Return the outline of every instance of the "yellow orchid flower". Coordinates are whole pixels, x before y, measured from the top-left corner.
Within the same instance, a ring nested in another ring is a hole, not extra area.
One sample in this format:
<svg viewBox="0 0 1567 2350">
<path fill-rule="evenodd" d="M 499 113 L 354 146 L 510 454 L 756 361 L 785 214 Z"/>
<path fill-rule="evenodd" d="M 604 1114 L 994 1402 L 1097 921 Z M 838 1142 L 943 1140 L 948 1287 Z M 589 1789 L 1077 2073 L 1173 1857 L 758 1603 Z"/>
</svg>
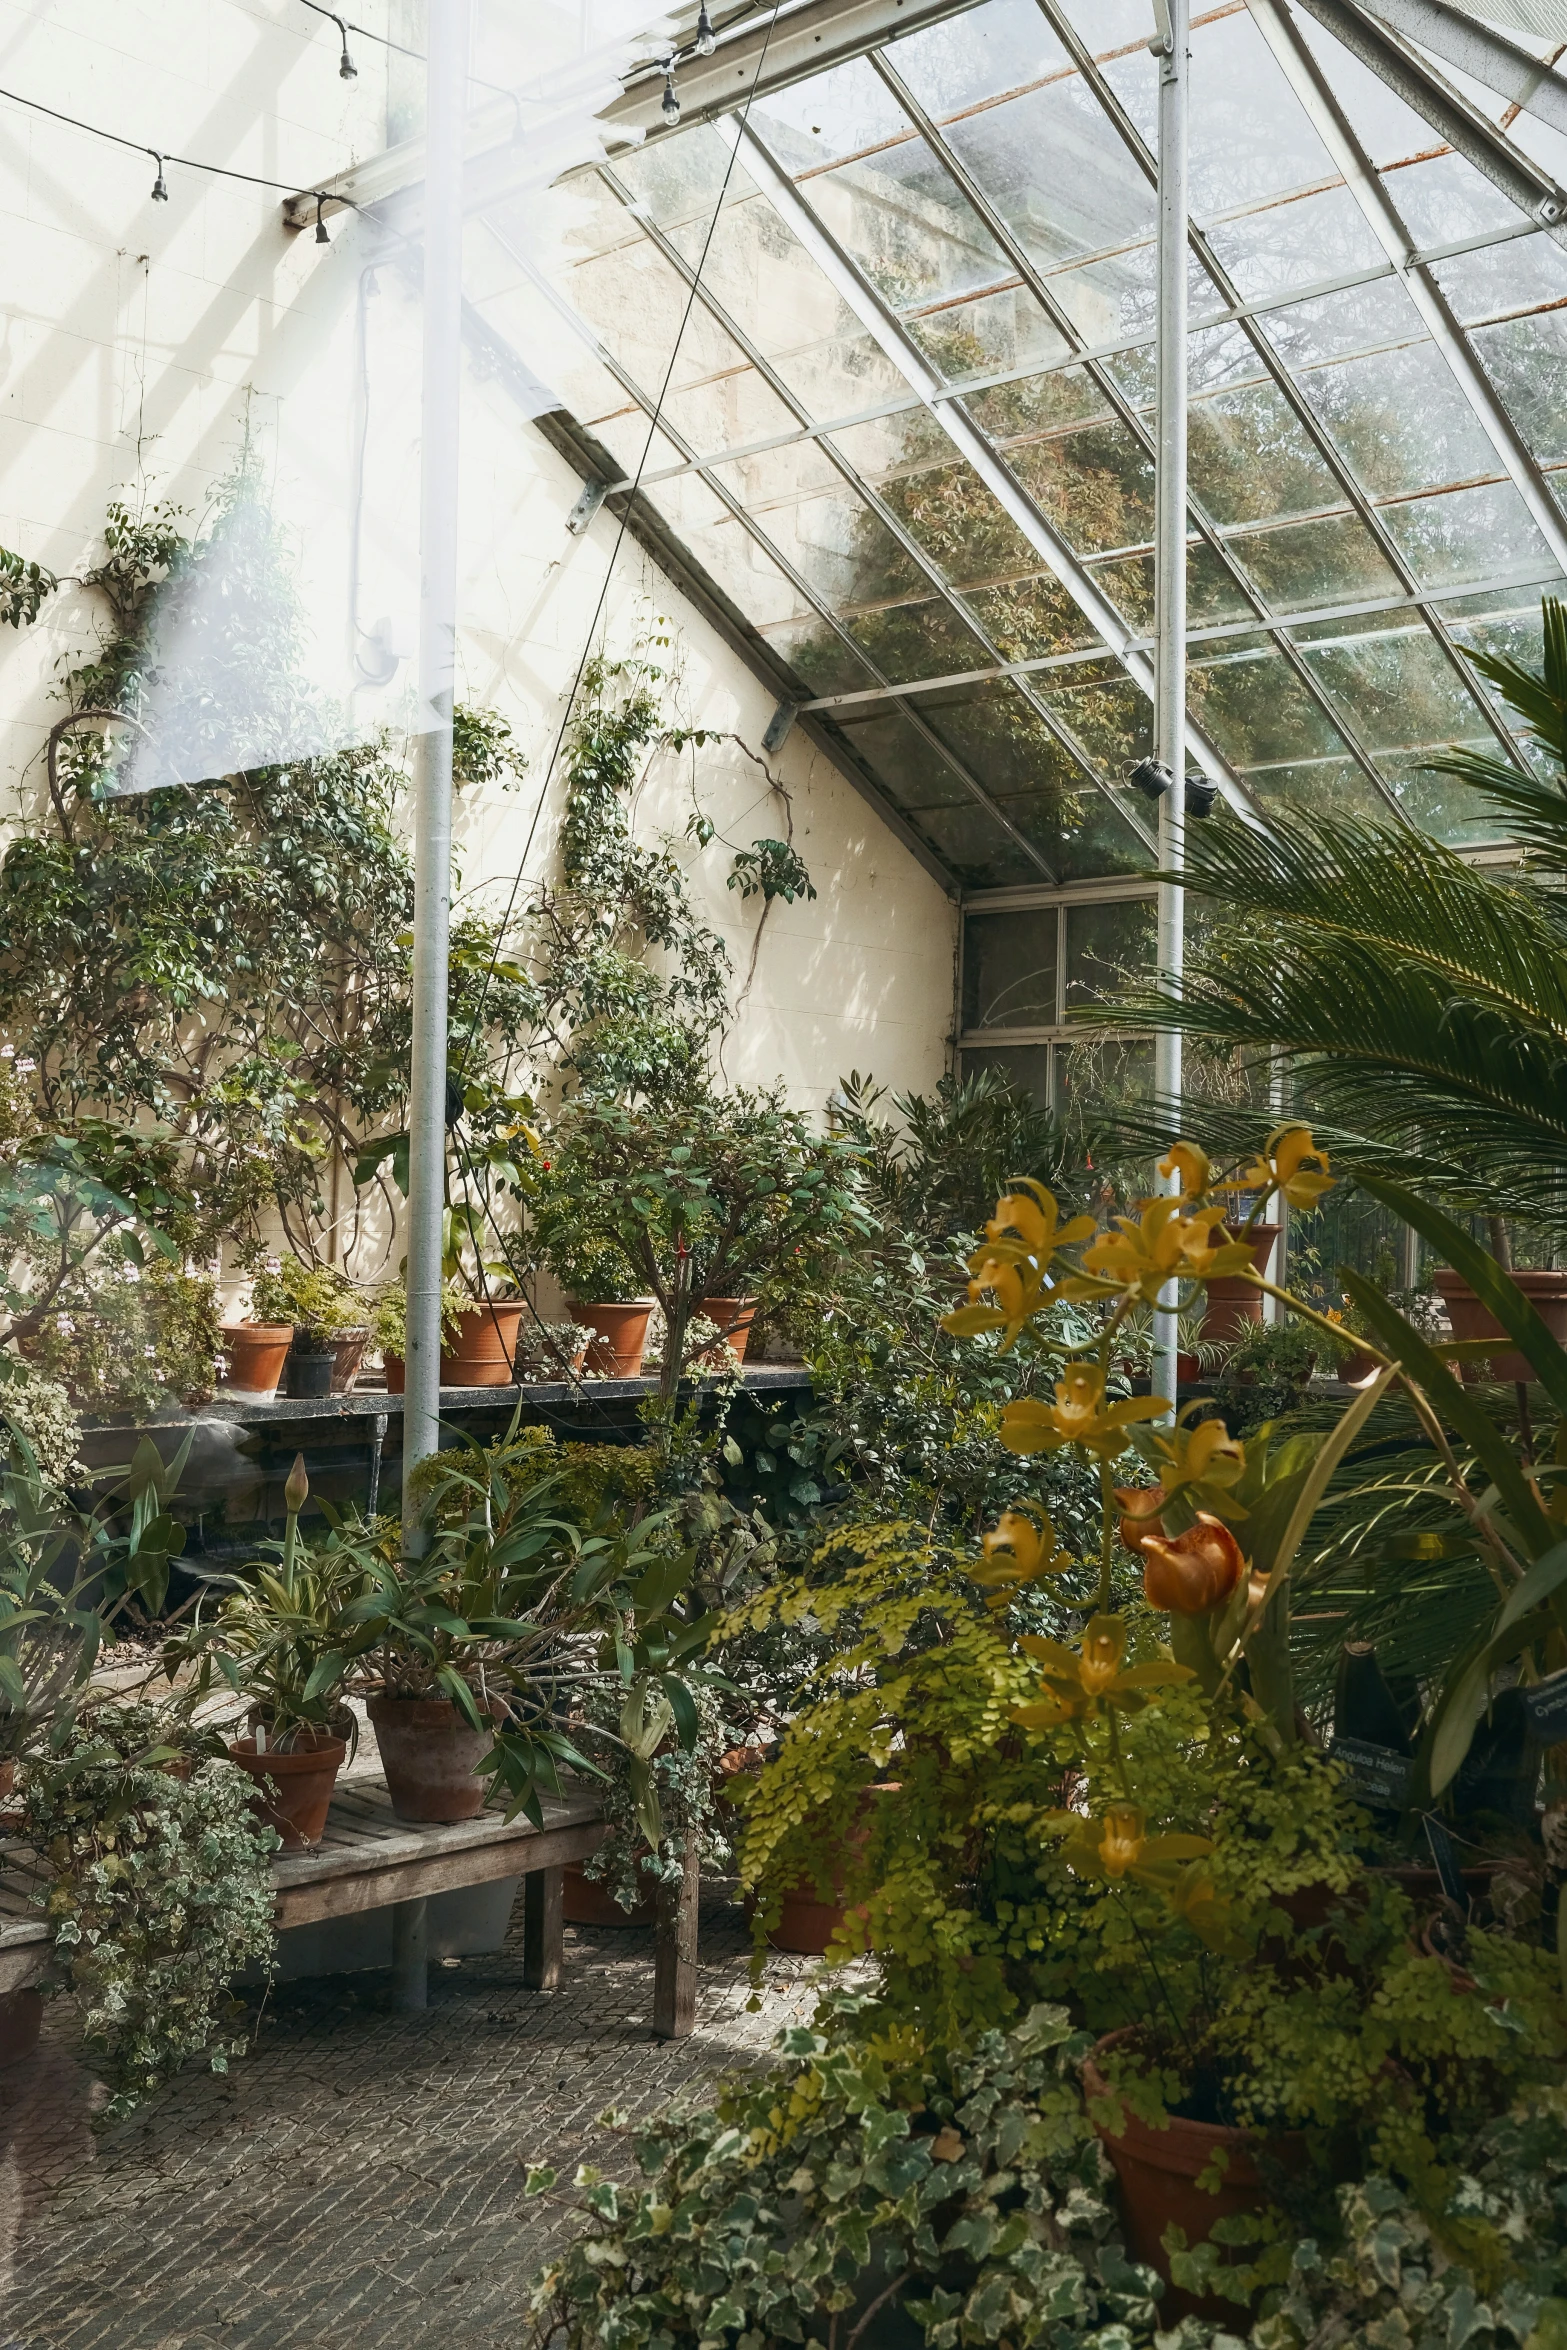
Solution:
<svg viewBox="0 0 1567 2350">
<path fill-rule="evenodd" d="M 1211 1170 L 1208 1155 L 1200 1146 L 1185 1140 L 1177 1140 L 1158 1165 L 1158 1173 L 1167 1181 L 1178 1176 L 1181 1199 L 1189 1201 L 1199 1198 L 1210 1188 Z"/>
<path fill-rule="evenodd" d="M 1048 1832 L 1063 1835 L 1062 1856 L 1075 1874 L 1105 1878 L 1115 1883 L 1128 1876 L 1173 1894 L 1179 1872 L 1190 1862 L 1208 1857 L 1214 1849 L 1209 1839 L 1181 1832 L 1149 1837 L 1145 1812 L 1130 1803 L 1110 1805 L 1098 1820 L 1071 1813 L 1055 1814 L 1045 1822 Z"/>
<path fill-rule="evenodd" d="M 1251 1252 L 1245 1245 L 1213 1237 L 1216 1226 L 1223 1233 L 1223 1209 L 1214 1207 L 1187 1214 L 1182 1201 L 1166 1197 L 1148 1201 L 1139 1220 L 1122 1216 L 1084 1252 L 1084 1269 L 1112 1289 L 1153 1304 L 1170 1280 L 1195 1280 L 1237 1271 L 1251 1263 Z"/>
<path fill-rule="evenodd" d="M 1018 1590 L 1048 1575 L 1061 1573 L 1076 1563 L 1070 1554 L 1060 1548 L 1051 1522 L 1042 1512 L 1006 1510 L 995 1527 L 981 1537 L 985 1563 L 970 1570 L 971 1579 L 985 1592 L 987 1608 L 1002 1608 Z"/>
<path fill-rule="evenodd" d="M 1315 1145 L 1310 1127 L 1293 1121 L 1276 1127 L 1265 1141 L 1261 1158 L 1234 1179 L 1227 1189 L 1279 1192 L 1289 1205 L 1303 1210 L 1313 1208 L 1337 1180 L 1330 1175 L 1328 1153 Z"/>
<path fill-rule="evenodd" d="M 985 1226 L 985 1242 L 968 1258 L 970 1304 L 942 1317 L 942 1327 L 954 1336 L 967 1336 L 1003 1328 L 1006 1332 L 1003 1349 L 1010 1348 L 1024 1324 L 1057 1304 L 1084 1293 L 1078 1276 L 1070 1275 L 1065 1282 L 1050 1279 L 1050 1266 L 1060 1250 L 1095 1231 L 1094 1219 L 1081 1215 L 1062 1224 L 1054 1195 L 1032 1179 L 1024 1179 L 1021 1188 L 998 1198 L 995 1215 Z M 977 1302 L 988 1293 L 995 1303 L 987 1306 Z"/>
<path fill-rule="evenodd" d="M 1147 1702 L 1147 1692 L 1193 1679 L 1191 1669 L 1160 1658 L 1126 1668 L 1127 1623 L 1123 1616 L 1096 1615 L 1087 1626 L 1078 1651 L 1051 1639 L 1028 1635 L 1021 1638 L 1021 1649 L 1044 1667 L 1039 1699 L 1012 1709 L 1012 1719 L 1023 1727 L 1049 1729 L 1069 1719 L 1096 1715 L 1106 1710 L 1137 1711 Z"/>
<path fill-rule="evenodd" d="M 1016 1454 L 1026 1455 L 1076 1444 L 1091 1453 L 1111 1458 L 1125 1448 L 1125 1429 L 1136 1422 L 1159 1417 L 1168 1408 L 1163 1398 L 1147 1397 L 1105 1402 L 1105 1373 L 1097 1364 L 1071 1364 L 1056 1385 L 1053 1404 L 1034 1398 L 1018 1399 L 1004 1406 L 999 1431 L 1001 1444 Z"/>
<path fill-rule="evenodd" d="M 1236 1485 L 1245 1473 L 1244 1443 L 1230 1435 L 1224 1422 L 1216 1416 L 1189 1427 L 1178 1422 L 1170 1431 L 1156 1431 L 1152 1439 L 1159 1482 L 1167 1495 L 1186 1485 L 1224 1489 Z M 1187 1413 L 1195 1407 L 1182 1407 Z M 1234 1514 L 1244 1516 L 1244 1509 Z"/>
</svg>

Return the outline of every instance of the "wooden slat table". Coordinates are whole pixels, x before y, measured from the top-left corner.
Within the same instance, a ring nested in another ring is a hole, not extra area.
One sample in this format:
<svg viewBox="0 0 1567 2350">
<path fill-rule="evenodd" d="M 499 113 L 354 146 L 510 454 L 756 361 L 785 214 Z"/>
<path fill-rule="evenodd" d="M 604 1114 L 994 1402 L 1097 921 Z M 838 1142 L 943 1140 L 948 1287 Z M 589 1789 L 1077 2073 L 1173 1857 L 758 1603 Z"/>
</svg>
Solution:
<svg viewBox="0 0 1567 2350">
<path fill-rule="evenodd" d="M 364 1771 L 339 1782 L 320 1846 L 273 1858 L 279 1929 L 385 1907 L 393 1913 L 393 2003 L 403 2009 L 422 2009 L 427 2003 L 429 1897 L 518 1875 L 524 1878 L 524 1981 L 540 1992 L 559 1988 L 563 1965 L 562 1881 L 565 1864 L 588 1858 L 608 1833 L 595 1794 L 583 1791 L 543 1800 L 543 1828 L 519 1817 L 509 1823 L 496 1811 L 452 1825 L 414 1825 L 395 1818 L 382 1774 Z M 682 1882 L 661 1896 L 655 1940 L 654 2029 L 661 2037 L 686 2037 L 694 2025 L 698 1874 L 694 1854 Z M 24 1847 L 9 1845 L 0 1877 L 0 1994 L 23 1987 L 43 1974 L 48 1930 L 28 1899 L 34 1865 Z"/>
</svg>

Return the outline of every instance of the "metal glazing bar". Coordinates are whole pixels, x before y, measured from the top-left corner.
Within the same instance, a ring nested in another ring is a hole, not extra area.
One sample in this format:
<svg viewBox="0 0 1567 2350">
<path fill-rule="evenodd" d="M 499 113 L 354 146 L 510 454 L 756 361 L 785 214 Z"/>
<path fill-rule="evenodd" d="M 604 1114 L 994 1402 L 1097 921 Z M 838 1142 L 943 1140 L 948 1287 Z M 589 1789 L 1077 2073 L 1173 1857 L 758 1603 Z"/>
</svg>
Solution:
<svg viewBox="0 0 1567 2350">
<path fill-rule="evenodd" d="M 1368 0 L 1374 14 L 1516 106 L 1561 131 L 1567 133 L 1567 86 L 1547 63 L 1504 36 L 1496 28 L 1440 0 Z"/>
<path fill-rule="evenodd" d="M 862 274 L 804 202 L 754 130 L 729 118 L 715 128 L 739 147 L 749 173 L 851 309 L 938 420 L 951 441 L 1099 632 L 1134 682 L 1152 699 L 1154 677 L 1147 661 L 1126 651 L 1133 633 L 959 406 L 931 397 L 939 385 L 932 367 Z M 1200 730 L 1188 723 L 1187 749 L 1242 811 L 1250 817 L 1251 807 L 1230 766 Z"/>
<path fill-rule="evenodd" d="M 1258 321 L 1263 312 L 1239 305 L 1237 289 L 1205 234 L 1189 223 L 1189 243 L 1256 354 L 1264 372 L 1286 400 L 1297 423 L 1342 490 L 1353 512 L 1374 540 L 1384 560 L 1414 602 L 1486 726 L 1511 760 L 1522 765 L 1522 754 L 1489 700 L 1478 689 L 1474 674 L 1429 599 L 1422 594 L 1416 574 L 1335 440 L 1322 424 L 1295 377 Z M 1150 182 L 1156 178 L 1154 160 L 1129 116 L 1054 0 L 1039 0 L 1039 5 Z M 1405 823 L 1410 819 L 1373 764 L 1369 767 L 1381 794 Z M 1299 625 L 1299 616 L 1274 615 L 1281 629 Z M 1332 712 L 1337 728 L 1351 740 L 1351 730 Z M 1322 695 L 1313 674 L 1309 682 Z M 1370 754 L 1363 754 L 1360 762 L 1365 768 Z"/>
<path fill-rule="evenodd" d="M 1350 0 L 1298 0 L 1303 7 L 1493 185 L 1531 219 L 1553 231 L 1567 215 L 1567 198 L 1559 184 L 1391 29 Z"/>
<path fill-rule="evenodd" d="M 1187 471 L 1188 381 L 1188 106 L 1190 73 L 1188 0 L 1162 0 L 1163 39 L 1159 42 L 1156 531 L 1155 560 L 1155 753 L 1170 781 L 1158 804 L 1160 872 L 1157 901 L 1157 958 L 1161 981 L 1179 992 L 1184 966 L 1184 889 L 1175 877 L 1184 867 L 1188 490 Z M 1172 1281 L 1158 1295 L 1153 1318 L 1152 1394 L 1166 1400 L 1173 1420 L 1178 1392 L 1178 1284 Z M 1180 1029 L 1168 1027 L 1155 1038 L 1155 1096 L 1179 1133 L 1183 1042 Z M 1163 1188 L 1179 1191 L 1181 1179 L 1174 1174 Z"/>
<path fill-rule="evenodd" d="M 1434 342 L 1557 562 L 1567 569 L 1567 524 L 1530 452 L 1524 444 L 1429 270 L 1413 259 L 1413 244 L 1384 184 L 1361 145 L 1314 58 L 1280 0 L 1246 0 L 1251 15 L 1345 179 L 1366 220 L 1404 282 Z"/>
</svg>

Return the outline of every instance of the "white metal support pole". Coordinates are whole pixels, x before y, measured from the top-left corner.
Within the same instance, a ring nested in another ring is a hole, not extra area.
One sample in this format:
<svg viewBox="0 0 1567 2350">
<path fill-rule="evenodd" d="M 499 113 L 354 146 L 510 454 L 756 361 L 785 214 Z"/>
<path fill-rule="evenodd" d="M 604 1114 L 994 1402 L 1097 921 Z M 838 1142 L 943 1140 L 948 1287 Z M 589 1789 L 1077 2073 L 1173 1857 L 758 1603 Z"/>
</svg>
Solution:
<svg viewBox="0 0 1567 2350">
<path fill-rule="evenodd" d="M 409 1149 L 406 1382 L 403 1435 L 404 1541 L 413 1547 L 420 1538 L 409 1486 L 415 1467 L 438 1446 L 442 1227 L 445 1202 L 448 948 L 451 881 L 452 728 L 455 666 L 461 326 L 462 180 L 471 0 L 428 0 L 420 531 L 419 730 L 416 749 L 415 889 Z"/>
<path fill-rule="evenodd" d="M 1187 131 L 1189 0 L 1156 0 L 1159 63 L 1157 372 L 1155 754 L 1175 780 L 1158 802 L 1160 867 L 1167 872 L 1180 869 L 1184 852 L 1184 778 L 1186 766 L 1187 307 L 1188 228 Z M 1157 955 L 1162 972 L 1178 985 L 1184 958 L 1183 892 L 1167 880 L 1158 886 Z M 1154 1321 L 1153 1392 L 1175 1401 L 1177 1389 L 1176 1291 L 1173 1284 L 1162 1293 Z M 1178 1105 L 1182 1078 L 1180 1032 L 1160 1031 L 1155 1047 L 1155 1090 L 1160 1101 Z"/>
</svg>

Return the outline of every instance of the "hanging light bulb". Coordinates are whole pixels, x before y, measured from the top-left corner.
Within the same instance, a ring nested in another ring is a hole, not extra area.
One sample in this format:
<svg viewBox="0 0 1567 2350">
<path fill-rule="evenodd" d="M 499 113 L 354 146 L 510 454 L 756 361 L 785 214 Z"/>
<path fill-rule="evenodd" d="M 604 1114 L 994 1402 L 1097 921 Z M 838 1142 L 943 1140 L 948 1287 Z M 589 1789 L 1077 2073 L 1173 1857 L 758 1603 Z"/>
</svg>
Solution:
<svg viewBox="0 0 1567 2350">
<path fill-rule="evenodd" d="M 315 241 L 319 244 L 329 244 L 331 240 L 324 222 L 323 214 L 324 196 L 321 192 L 316 192 L 317 214 L 315 229 Z"/>
<path fill-rule="evenodd" d="M 348 45 L 346 24 L 342 18 L 333 15 L 331 20 L 336 23 L 340 34 L 341 50 L 339 69 L 339 77 L 346 81 L 357 77 L 357 68 L 351 56 Z"/>
<path fill-rule="evenodd" d="M 702 0 L 698 17 L 694 45 L 696 54 L 703 57 L 712 55 L 716 47 L 716 36 L 713 29 L 706 0 Z"/>
<path fill-rule="evenodd" d="M 156 150 L 149 149 L 145 151 L 153 156 L 158 168 L 154 185 L 151 191 L 151 200 L 167 202 L 169 198 L 164 172 L 164 160 L 162 154 Z"/>
<path fill-rule="evenodd" d="M 664 92 L 661 104 L 661 112 L 665 124 L 671 127 L 677 126 L 681 118 L 681 111 L 673 76 L 673 58 L 666 63 Z"/>
</svg>

